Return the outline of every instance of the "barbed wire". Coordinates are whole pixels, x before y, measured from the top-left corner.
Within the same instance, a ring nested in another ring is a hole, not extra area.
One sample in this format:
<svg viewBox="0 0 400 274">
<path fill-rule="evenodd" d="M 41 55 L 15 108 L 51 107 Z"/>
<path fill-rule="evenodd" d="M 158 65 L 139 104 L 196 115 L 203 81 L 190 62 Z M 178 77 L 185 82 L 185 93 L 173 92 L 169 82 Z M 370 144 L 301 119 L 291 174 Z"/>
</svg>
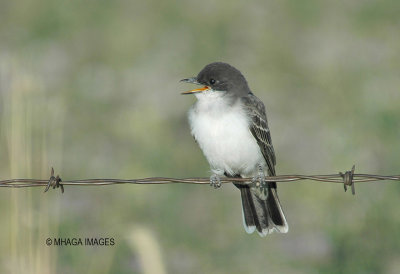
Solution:
<svg viewBox="0 0 400 274">
<path fill-rule="evenodd" d="M 53 189 L 60 188 L 62 193 L 64 192 L 64 186 L 98 186 L 122 184 L 169 184 L 173 183 L 194 184 L 210 184 L 210 178 L 185 178 L 181 179 L 177 178 L 155 177 L 136 179 L 89 179 L 69 180 L 63 181 L 59 175 L 54 176 L 54 169 L 51 167 L 51 174 L 49 180 L 39 179 L 16 179 L 0 180 L 0 187 L 20 188 L 45 186 L 46 187 L 44 192 L 46 192 L 52 187 Z M 390 175 L 354 174 L 355 166 L 353 165 L 352 169 L 344 173 L 340 172 L 336 174 L 322 175 L 288 175 L 268 176 L 264 178 L 264 182 L 293 182 L 303 180 L 307 180 L 332 183 L 342 183 L 344 186 L 344 190 L 347 191 L 347 187 L 351 187 L 353 196 L 355 193 L 355 183 L 364 182 L 370 182 L 386 180 L 396 181 L 400 181 L 400 175 Z M 259 181 L 254 181 L 253 178 L 242 178 L 220 177 L 220 184 L 229 183 L 233 183 L 241 185 L 250 185 L 254 184 L 258 185 Z"/>
</svg>

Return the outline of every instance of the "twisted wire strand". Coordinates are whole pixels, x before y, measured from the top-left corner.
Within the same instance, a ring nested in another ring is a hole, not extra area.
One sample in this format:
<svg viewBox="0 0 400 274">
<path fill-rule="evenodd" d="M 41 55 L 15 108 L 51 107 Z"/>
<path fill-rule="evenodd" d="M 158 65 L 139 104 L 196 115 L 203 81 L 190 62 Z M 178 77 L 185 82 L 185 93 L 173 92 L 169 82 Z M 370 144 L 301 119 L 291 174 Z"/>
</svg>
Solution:
<svg viewBox="0 0 400 274">
<path fill-rule="evenodd" d="M 45 193 L 50 187 L 55 188 L 61 188 L 62 192 L 64 192 L 64 186 L 98 186 L 122 184 L 170 184 L 174 183 L 191 184 L 210 184 L 210 178 L 179 178 L 157 177 L 134 179 L 94 179 L 62 180 L 58 175 L 54 177 L 54 170 L 52 167 L 50 179 L 16 179 L 0 180 L 0 187 L 18 188 L 35 187 L 39 187 L 46 186 Z M 294 182 L 302 180 L 306 180 L 331 183 L 342 183 L 346 192 L 348 186 L 352 187 L 352 193 L 355 194 L 354 183 L 364 182 L 389 181 L 400 181 L 400 175 L 386 175 L 364 174 L 354 174 L 355 165 L 351 170 L 344 173 L 321 175 L 282 175 L 265 177 L 265 182 Z M 233 183 L 247 185 L 252 184 L 252 178 L 233 178 L 221 177 L 221 183 Z"/>
</svg>

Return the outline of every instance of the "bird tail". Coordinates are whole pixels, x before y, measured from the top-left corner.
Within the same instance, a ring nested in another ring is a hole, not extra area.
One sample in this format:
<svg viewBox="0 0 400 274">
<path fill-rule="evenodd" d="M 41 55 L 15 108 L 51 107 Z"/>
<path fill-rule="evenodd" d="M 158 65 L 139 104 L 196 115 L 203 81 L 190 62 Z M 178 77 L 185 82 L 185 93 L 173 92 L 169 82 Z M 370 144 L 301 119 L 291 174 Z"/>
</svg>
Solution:
<svg viewBox="0 0 400 274">
<path fill-rule="evenodd" d="M 277 190 L 269 184 L 268 187 L 268 195 L 266 200 L 261 199 L 256 195 L 254 190 L 248 186 L 236 185 L 241 190 L 243 220 L 244 226 L 247 233 L 253 233 L 255 230 L 263 237 L 275 231 L 279 233 L 288 233 L 288 225 L 277 195 Z"/>
</svg>

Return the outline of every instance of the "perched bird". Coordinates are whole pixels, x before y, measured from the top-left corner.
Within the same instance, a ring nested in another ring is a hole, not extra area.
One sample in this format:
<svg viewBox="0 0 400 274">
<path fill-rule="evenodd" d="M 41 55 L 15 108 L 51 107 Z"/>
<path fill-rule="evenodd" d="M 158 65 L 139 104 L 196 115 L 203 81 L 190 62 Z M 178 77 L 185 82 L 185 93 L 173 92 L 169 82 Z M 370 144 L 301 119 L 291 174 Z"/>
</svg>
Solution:
<svg viewBox="0 0 400 274">
<path fill-rule="evenodd" d="M 277 187 L 275 182 L 265 182 L 264 171 L 270 176 L 275 176 L 275 167 L 276 161 L 265 110 L 264 103 L 252 93 L 245 78 L 240 71 L 227 63 L 215 62 L 205 66 L 196 77 L 188 78 L 180 81 L 204 86 L 181 94 L 194 94 L 198 99 L 189 111 L 188 116 L 192 134 L 200 147 L 209 163 L 213 173 L 210 179 L 210 184 L 217 188 L 221 185 L 220 176 L 252 178 L 252 183 L 245 185 L 234 184 L 241 190 L 243 221 L 246 232 L 251 234 L 256 230 L 262 237 L 274 231 L 284 233 L 288 232 L 288 225 L 277 195 Z"/>
</svg>

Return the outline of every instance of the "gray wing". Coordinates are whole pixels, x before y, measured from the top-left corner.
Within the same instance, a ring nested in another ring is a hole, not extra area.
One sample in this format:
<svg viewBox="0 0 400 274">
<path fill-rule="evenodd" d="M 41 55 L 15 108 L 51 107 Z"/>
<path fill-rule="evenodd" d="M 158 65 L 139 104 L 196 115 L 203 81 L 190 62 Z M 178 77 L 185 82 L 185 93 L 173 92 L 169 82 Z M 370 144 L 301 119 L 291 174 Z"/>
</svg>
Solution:
<svg viewBox="0 0 400 274">
<path fill-rule="evenodd" d="M 270 132 L 268 125 L 265 109 L 263 102 L 251 93 L 247 96 L 242 98 L 245 108 L 251 118 L 250 130 L 257 142 L 263 155 L 268 167 L 268 172 L 270 176 L 275 176 L 275 169 L 276 161 L 274 149 L 272 143 Z"/>
</svg>

